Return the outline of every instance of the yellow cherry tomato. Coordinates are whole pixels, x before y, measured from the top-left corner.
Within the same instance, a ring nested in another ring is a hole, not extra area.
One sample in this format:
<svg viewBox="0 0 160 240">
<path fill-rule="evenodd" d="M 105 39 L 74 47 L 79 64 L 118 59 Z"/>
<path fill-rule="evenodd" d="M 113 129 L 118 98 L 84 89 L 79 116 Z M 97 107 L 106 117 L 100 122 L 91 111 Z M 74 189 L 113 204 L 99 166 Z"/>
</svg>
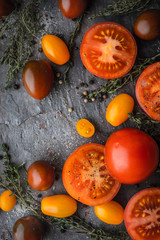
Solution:
<svg viewBox="0 0 160 240">
<path fill-rule="evenodd" d="M 70 58 L 70 54 L 68 49 L 66 45 L 63 40 L 62 40 L 58 37 L 54 35 L 44 35 L 42 39 L 42 48 L 44 52 L 44 53 L 49 60 L 59 65 L 62 65 L 66 63 Z"/>
<path fill-rule="evenodd" d="M 68 217 L 74 214 L 77 210 L 77 203 L 74 199 L 67 195 L 56 195 L 48 197 L 47 197 L 42 200 L 41 205 L 41 211 L 46 215 L 59 218 L 63 218 Z"/>
<path fill-rule="evenodd" d="M 102 205 L 96 206 L 94 208 L 95 213 L 98 218 L 102 221 L 108 224 L 118 225 L 122 223 L 124 218 L 124 210 L 120 204 L 114 201 L 109 201 L 111 202 Z"/>
<path fill-rule="evenodd" d="M 81 119 L 77 122 L 76 126 L 77 132 L 82 136 L 86 138 L 92 137 L 93 136 L 95 132 L 95 128 L 92 123 L 91 123 L 86 119 Z"/>
<path fill-rule="evenodd" d="M 106 119 L 110 124 L 114 126 L 118 126 L 124 122 L 128 119 L 128 113 L 131 113 L 133 111 L 134 105 L 134 100 L 130 95 L 126 94 L 121 94 L 117 96 L 109 103 L 106 113 Z"/>
<path fill-rule="evenodd" d="M 4 211 L 9 211 L 14 208 L 14 207 L 16 203 L 16 197 L 15 195 L 9 196 L 13 193 L 9 190 L 7 190 L 3 192 L 0 197 L 0 208 Z"/>
</svg>

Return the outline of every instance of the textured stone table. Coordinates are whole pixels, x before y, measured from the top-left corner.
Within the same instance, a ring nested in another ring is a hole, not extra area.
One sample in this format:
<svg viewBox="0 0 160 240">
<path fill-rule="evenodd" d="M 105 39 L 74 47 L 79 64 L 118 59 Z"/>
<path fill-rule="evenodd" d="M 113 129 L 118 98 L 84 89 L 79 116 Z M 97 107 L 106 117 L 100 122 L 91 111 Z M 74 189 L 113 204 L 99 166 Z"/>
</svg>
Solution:
<svg viewBox="0 0 160 240">
<path fill-rule="evenodd" d="M 85 89 L 81 87 L 76 92 L 75 87 L 79 86 L 81 82 L 88 83 L 91 79 L 95 78 L 95 84 L 89 88 L 94 89 L 105 83 L 105 80 L 95 77 L 84 68 L 80 58 L 79 49 L 74 52 L 74 58 L 75 64 L 70 72 L 69 79 L 70 83 L 69 86 L 59 85 L 56 79 L 54 87 L 49 95 L 44 99 L 40 101 L 36 100 L 29 96 L 23 87 L 21 73 L 17 76 L 17 80 L 20 81 L 21 87 L 18 91 L 12 88 L 7 91 L 4 90 L 4 85 L 6 81 L 7 66 L 0 66 L 0 144 L 5 141 L 10 147 L 10 153 L 14 162 L 19 163 L 26 162 L 26 168 L 35 161 L 43 159 L 51 161 L 56 167 L 56 171 L 60 176 L 52 188 L 48 191 L 42 193 L 42 198 L 38 198 L 39 192 L 33 192 L 38 202 L 45 196 L 53 194 L 66 193 L 62 184 L 61 177 L 61 171 L 64 163 L 68 156 L 78 147 L 83 144 L 90 142 L 105 144 L 108 136 L 114 131 L 120 128 L 132 126 L 129 121 L 117 128 L 112 127 L 105 119 L 105 114 L 106 108 L 111 99 L 118 93 L 111 95 L 104 101 L 85 104 L 80 96 Z M 58 6 L 58 0 L 43 0 L 40 9 L 40 13 L 43 14 L 42 20 L 46 25 L 46 32 L 52 34 L 63 34 L 67 42 L 71 31 L 72 33 L 74 26 L 74 21 L 66 19 L 61 13 Z M 81 30 L 76 39 L 76 43 L 79 48 L 83 37 L 86 30 L 96 23 L 104 21 L 113 21 L 121 24 L 133 33 L 133 24 L 138 13 L 121 17 L 113 16 L 103 18 L 99 17 L 92 21 L 88 20 L 88 16 L 85 17 Z M 19 218 L 29 214 L 17 205 L 11 212 L 7 213 L 0 211 L 0 240 L 12 239 L 11 234 L 14 223 Z M 138 187 L 134 185 L 123 185 L 115 199 L 125 207 L 126 204 L 133 194 L 139 191 L 149 184 L 160 185 L 160 180 L 158 175 L 154 174 L 144 182 L 140 183 Z M 75 127 L 76 123 L 81 118 L 87 118 L 96 126 L 96 134 L 89 140 L 81 137 L 76 131 Z M 99 221 L 94 214 L 93 207 L 83 208 L 79 203 L 79 214 L 95 226 L 99 226 L 106 230 L 124 228 L 124 223 L 117 227 L 112 227 Z M 147 42 L 137 39 L 139 56 L 148 57 L 160 52 L 160 40 Z M 89 236 L 67 233 L 62 234 L 53 228 L 48 228 L 45 240 L 72 240 L 89 239 Z M 109 1 L 103 0 L 92 1 L 89 14 L 97 12 L 107 5 Z M 46 59 L 43 53 L 39 53 L 40 41 L 43 34 L 38 34 L 39 40 L 33 48 L 33 55 L 32 59 Z M 134 89 L 134 84 L 132 82 L 117 92 L 119 93 L 128 93 L 135 98 Z M 7 43 L 6 41 L 0 41 L 0 54 L 3 55 L 3 50 Z M 62 71 L 63 67 L 59 69 L 56 65 L 52 64 L 55 72 Z M 73 107 L 73 112 L 69 113 L 67 109 Z"/>
</svg>

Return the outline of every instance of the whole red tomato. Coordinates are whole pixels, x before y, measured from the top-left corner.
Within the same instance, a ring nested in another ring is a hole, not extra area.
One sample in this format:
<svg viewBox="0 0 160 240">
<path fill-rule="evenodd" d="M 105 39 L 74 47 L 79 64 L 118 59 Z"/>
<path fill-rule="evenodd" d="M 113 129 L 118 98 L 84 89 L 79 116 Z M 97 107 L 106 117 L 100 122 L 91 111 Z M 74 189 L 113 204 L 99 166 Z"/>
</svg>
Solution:
<svg viewBox="0 0 160 240">
<path fill-rule="evenodd" d="M 0 20 L 3 16 L 7 16 L 13 11 L 14 7 L 14 2 L 11 0 L 0 0 Z"/>
<path fill-rule="evenodd" d="M 54 78 L 52 69 L 50 64 L 46 60 L 42 60 L 40 61 L 29 61 L 25 66 L 23 70 L 23 84 L 28 93 L 34 98 L 40 100 L 44 98 L 48 95 L 52 88 L 53 82 L 53 78 Z"/>
<path fill-rule="evenodd" d="M 54 182 L 54 178 L 55 178 L 54 174 L 54 170 L 53 168 L 48 162 L 44 161 L 37 161 L 32 164 L 31 165 L 28 170 L 27 174 L 28 180 L 29 185 L 34 189 L 40 191 L 44 191 L 50 188 Z"/>
<path fill-rule="evenodd" d="M 76 18 L 82 14 L 85 10 L 88 4 L 88 0 L 61 0 L 57 1 L 59 2 L 59 7 L 61 11 L 66 18 Z"/>
<path fill-rule="evenodd" d="M 43 226 L 39 219 L 33 216 L 27 216 L 29 217 L 24 217 L 17 220 L 13 228 L 13 236 L 14 240 L 42 240 L 44 235 L 44 231 Z"/>
<path fill-rule="evenodd" d="M 140 130 L 131 128 L 124 128 L 113 133 L 108 139 L 105 146 L 105 159 L 108 169 L 112 176 L 116 178 L 120 183 L 130 184 L 137 183 L 144 180 L 151 175 L 156 168 L 158 164 L 159 160 L 159 149 L 157 144 L 152 137 Z"/>
</svg>

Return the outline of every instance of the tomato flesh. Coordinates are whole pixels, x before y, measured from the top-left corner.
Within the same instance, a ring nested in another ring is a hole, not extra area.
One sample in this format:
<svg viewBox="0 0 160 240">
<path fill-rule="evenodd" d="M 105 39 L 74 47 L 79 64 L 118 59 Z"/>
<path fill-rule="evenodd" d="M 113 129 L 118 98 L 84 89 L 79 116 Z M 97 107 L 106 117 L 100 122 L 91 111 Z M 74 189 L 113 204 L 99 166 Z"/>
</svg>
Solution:
<svg viewBox="0 0 160 240">
<path fill-rule="evenodd" d="M 160 62 L 158 62 L 151 65 L 143 71 L 138 80 L 136 86 L 136 95 L 138 102 L 141 107 L 148 115 L 148 116 L 157 121 L 160 121 Z"/>
<path fill-rule="evenodd" d="M 86 33 L 83 39 L 80 52 L 82 61 L 86 68 L 93 74 L 99 77 L 106 79 L 112 79 L 120 77 L 124 75 L 129 72 L 133 65 L 137 54 L 137 48 L 136 43 L 131 33 L 127 29 L 120 25 L 115 23 L 107 22 L 102 22 L 104 23 L 99 23 L 91 27 Z"/>
<path fill-rule="evenodd" d="M 91 144 L 86 144 L 80 147 L 73 153 L 70 156 L 67 160 L 64 166 L 62 175 L 63 179 L 63 183 L 67 191 L 72 197 L 81 202 L 87 205 L 94 206 L 102 204 L 110 201 L 117 193 L 120 187 L 120 183 L 113 178 L 109 173 L 105 165 L 104 158 L 104 146 L 99 144 L 89 143 Z"/>
<path fill-rule="evenodd" d="M 134 240 L 159 240 L 160 238 L 160 188 L 152 188 L 150 189 L 146 189 L 139 192 L 132 197 L 126 206 L 124 218 L 126 227 L 129 234 L 132 238 Z"/>
</svg>

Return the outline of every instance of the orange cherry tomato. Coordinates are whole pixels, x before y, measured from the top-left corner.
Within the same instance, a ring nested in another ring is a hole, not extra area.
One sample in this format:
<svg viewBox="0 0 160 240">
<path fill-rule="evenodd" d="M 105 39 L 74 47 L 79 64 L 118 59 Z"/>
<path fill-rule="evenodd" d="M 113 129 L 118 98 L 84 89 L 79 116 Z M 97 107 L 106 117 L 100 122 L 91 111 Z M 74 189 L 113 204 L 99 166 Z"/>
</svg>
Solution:
<svg viewBox="0 0 160 240">
<path fill-rule="evenodd" d="M 14 7 L 14 2 L 11 0 L 0 0 L 0 20 L 3 16 L 7 16 L 13 11 Z"/>
<path fill-rule="evenodd" d="M 98 218 L 102 221 L 108 224 L 118 225 L 122 223 L 124 219 L 124 210 L 122 206 L 118 203 L 114 201 L 109 201 L 111 202 L 102 205 L 96 206 L 94 208 L 95 213 Z"/>
<path fill-rule="evenodd" d="M 48 162 L 44 161 L 37 161 L 32 164 L 31 165 L 28 170 L 27 175 L 29 185 L 34 189 L 40 191 L 44 191 L 48 189 L 53 185 L 54 181 L 54 170 L 53 168 Z"/>
<path fill-rule="evenodd" d="M 34 98 L 40 100 L 46 97 L 50 92 L 52 88 L 54 78 L 52 69 L 50 64 L 46 60 L 42 60 L 40 61 L 29 61 L 25 66 L 23 72 L 23 84 L 28 93 Z"/>
<path fill-rule="evenodd" d="M 93 136 L 95 132 L 95 128 L 92 123 L 91 123 L 86 119 L 81 119 L 77 122 L 76 126 L 77 132 L 82 136 L 88 138 Z"/>
<path fill-rule="evenodd" d="M 62 40 L 58 37 L 54 35 L 44 35 L 42 39 L 42 48 L 44 52 L 44 53 L 48 59 L 56 64 L 61 65 L 65 64 L 70 58 L 70 54 L 68 49 L 66 45 L 63 40 Z"/>
<path fill-rule="evenodd" d="M 41 209 L 43 213 L 44 214 L 50 216 L 59 218 L 63 218 L 68 217 L 74 214 L 77 210 L 77 203 L 74 199 L 67 195 L 55 195 L 53 196 L 47 197 L 42 200 L 41 205 Z"/>
<path fill-rule="evenodd" d="M 16 196 L 14 195 L 11 196 L 12 192 L 9 190 L 7 190 L 3 192 L 0 197 L 0 208 L 4 211 L 9 211 L 14 208 L 14 207 L 16 203 Z"/>
<path fill-rule="evenodd" d="M 128 119 L 128 113 L 131 113 L 133 111 L 134 105 L 134 100 L 130 95 L 126 94 L 121 94 L 117 96 L 116 96 L 109 104 L 107 108 L 106 115 L 106 119 L 110 124 L 114 126 L 118 126 L 124 122 Z"/>
</svg>

